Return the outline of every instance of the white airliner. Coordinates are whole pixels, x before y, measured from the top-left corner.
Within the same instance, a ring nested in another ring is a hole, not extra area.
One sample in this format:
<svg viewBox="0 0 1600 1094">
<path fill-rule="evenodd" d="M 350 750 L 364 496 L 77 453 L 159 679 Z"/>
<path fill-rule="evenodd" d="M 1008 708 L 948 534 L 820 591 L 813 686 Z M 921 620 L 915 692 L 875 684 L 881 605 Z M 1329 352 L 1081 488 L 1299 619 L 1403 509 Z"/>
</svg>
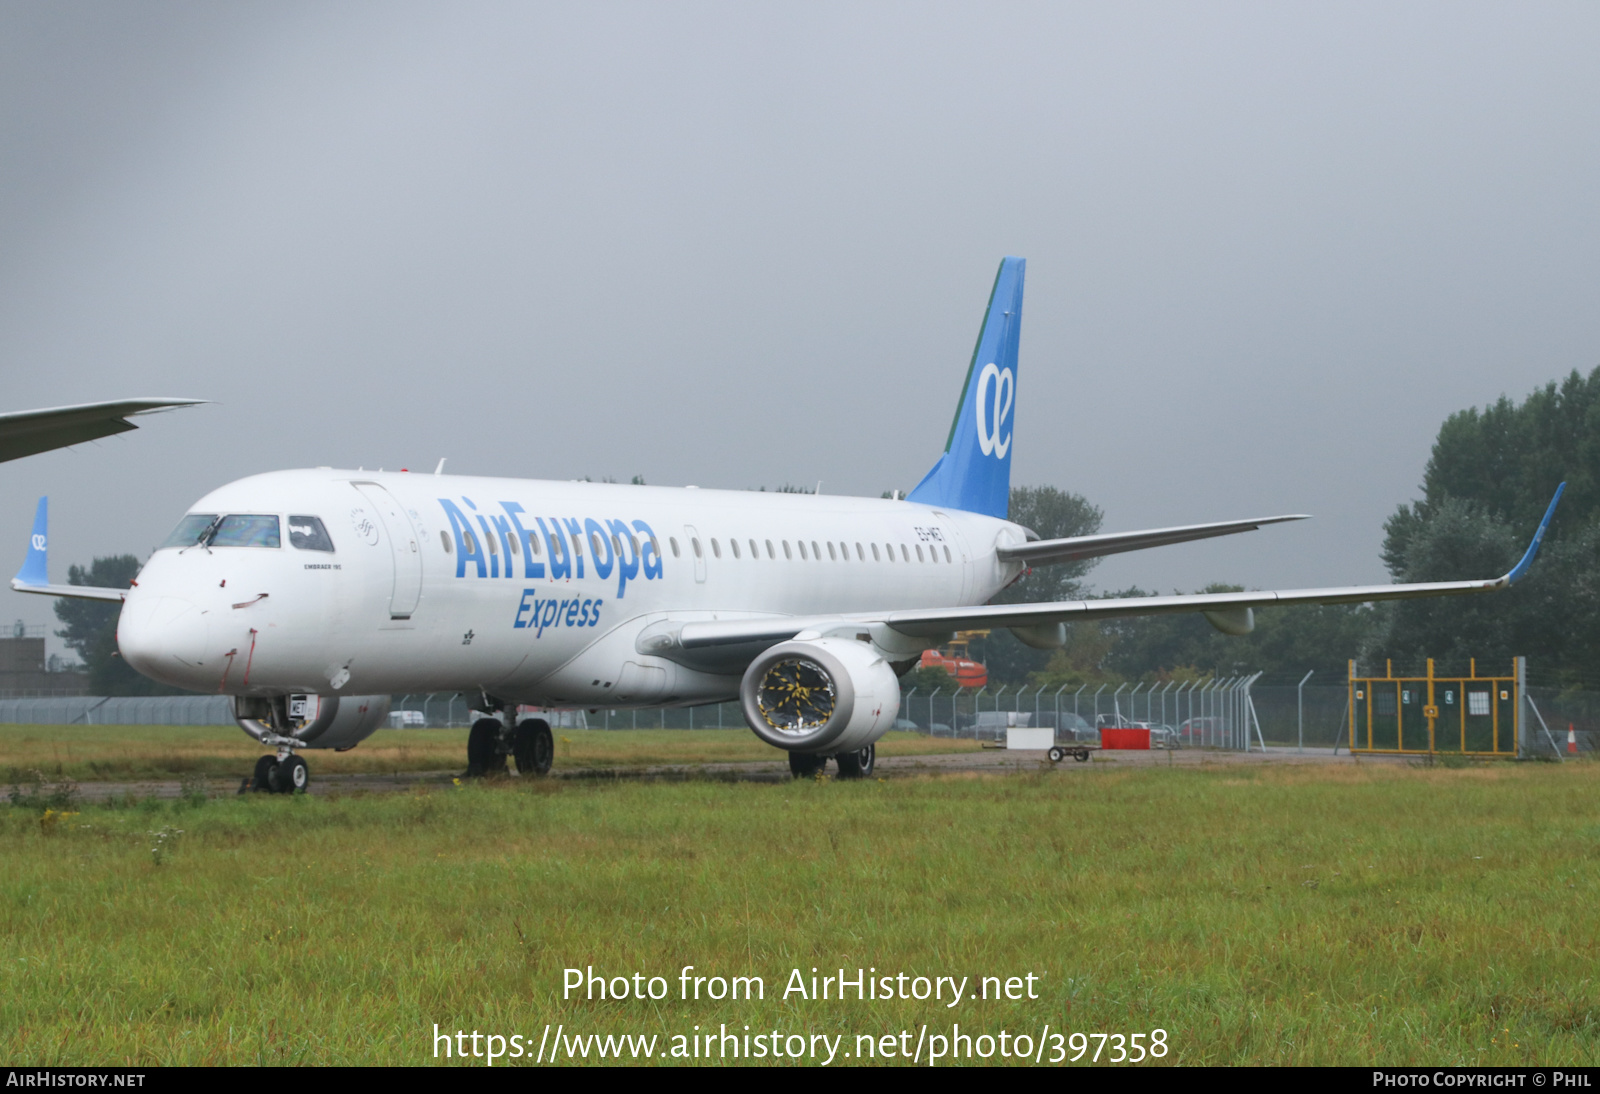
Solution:
<svg viewBox="0 0 1600 1094">
<path fill-rule="evenodd" d="M 392 692 L 463 691 L 486 713 L 468 734 L 468 772 L 503 771 L 509 754 L 521 773 L 545 773 L 554 756 L 549 726 L 537 717 L 515 721 L 518 704 L 584 708 L 692 705 L 738 699 L 754 733 L 788 752 L 795 775 L 813 773 L 832 757 L 844 777 L 871 773 L 877 740 L 894 724 L 899 702 L 898 675 L 956 630 L 1005 626 L 1034 647 L 1060 646 L 1068 621 L 1198 610 L 1229 634 L 1249 631 L 1257 604 L 1356 602 L 1489 591 L 1506 587 L 1527 571 L 1556 502 L 1517 568 L 1494 580 L 1002 605 L 988 602 L 1028 568 L 1240 532 L 1300 517 L 1284 516 L 1046 541 L 1007 519 L 1024 261 L 1009 257 L 1001 263 L 944 453 L 922 482 L 903 500 L 319 469 L 274 472 L 232 482 L 199 499 L 127 591 L 48 584 L 44 498 L 32 546 L 13 588 L 50 595 L 123 599 L 117 641 L 127 663 L 154 679 L 196 691 L 233 695 L 240 727 L 273 751 L 256 766 L 256 786 L 281 792 L 305 787 L 308 773 L 298 750 L 353 747 L 384 723 Z"/>
</svg>

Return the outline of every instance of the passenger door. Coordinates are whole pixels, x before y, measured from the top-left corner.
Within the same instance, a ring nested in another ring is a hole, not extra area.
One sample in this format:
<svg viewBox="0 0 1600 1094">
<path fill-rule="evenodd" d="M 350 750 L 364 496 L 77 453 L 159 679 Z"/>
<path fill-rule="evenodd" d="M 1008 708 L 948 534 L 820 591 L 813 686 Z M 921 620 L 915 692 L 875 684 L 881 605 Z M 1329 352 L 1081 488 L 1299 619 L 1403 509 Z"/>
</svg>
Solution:
<svg viewBox="0 0 1600 1094">
<path fill-rule="evenodd" d="M 391 619 L 409 619 L 418 606 L 422 584 L 422 562 L 419 535 L 411 518 L 398 501 L 382 486 L 374 482 L 354 482 L 353 486 L 367 499 L 377 516 L 389 542 L 394 566 L 390 606 Z"/>
</svg>

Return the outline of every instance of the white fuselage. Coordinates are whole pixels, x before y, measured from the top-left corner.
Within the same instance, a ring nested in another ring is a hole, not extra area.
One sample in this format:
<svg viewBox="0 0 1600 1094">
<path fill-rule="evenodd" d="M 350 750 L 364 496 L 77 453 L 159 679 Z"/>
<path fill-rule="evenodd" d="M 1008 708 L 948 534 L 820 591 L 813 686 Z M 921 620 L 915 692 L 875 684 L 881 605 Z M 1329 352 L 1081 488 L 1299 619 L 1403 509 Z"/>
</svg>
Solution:
<svg viewBox="0 0 1600 1094">
<path fill-rule="evenodd" d="M 117 634 L 122 655 L 141 673 L 185 688 L 238 695 L 363 694 L 465 690 L 528 703 L 593 707 L 696 703 L 733 697 L 740 677 L 701 671 L 638 651 L 640 632 L 663 621 L 755 619 L 984 603 L 1019 574 L 1020 565 L 998 562 L 994 548 L 1024 542 L 1024 529 L 999 519 L 901 501 L 793 494 L 317 469 L 276 472 L 239 480 L 210 493 L 191 508 L 194 514 L 276 516 L 279 546 L 168 546 L 153 553 L 125 600 Z M 291 544 L 291 517 L 318 517 L 333 549 L 308 549 Z"/>
</svg>

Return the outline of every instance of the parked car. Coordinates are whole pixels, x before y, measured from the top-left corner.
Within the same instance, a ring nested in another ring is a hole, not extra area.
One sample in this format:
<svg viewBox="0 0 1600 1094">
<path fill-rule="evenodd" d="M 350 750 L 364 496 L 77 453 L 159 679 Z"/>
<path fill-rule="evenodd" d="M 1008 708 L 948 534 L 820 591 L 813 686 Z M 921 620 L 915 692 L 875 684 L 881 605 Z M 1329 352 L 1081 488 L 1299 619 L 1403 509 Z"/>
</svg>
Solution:
<svg viewBox="0 0 1600 1094">
<path fill-rule="evenodd" d="M 423 712 L 411 710 L 391 711 L 388 717 L 389 728 L 397 729 L 426 727 L 427 723 L 426 717 Z"/>
<path fill-rule="evenodd" d="M 1202 745 L 1210 741 L 1214 741 L 1220 729 L 1221 719 L 1214 717 L 1197 717 L 1183 721 L 1176 729 L 1181 742 L 1190 746 Z"/>
<path fill-rule="evenodd" d="M 1099 743 L 1099 732 L 1085 719 L 1078 715 L 1070 712 L 1063 712 L 1057 717 L 1056 738 L 1057 742 L 1070 742 Z"/>
<path fill-rule="evenodd" d="M 921 727 L 911 719 L 899 718 L 894 723 L 893 729 L 897 730 L 912 731 L 921 731 Z"/>
</svg>

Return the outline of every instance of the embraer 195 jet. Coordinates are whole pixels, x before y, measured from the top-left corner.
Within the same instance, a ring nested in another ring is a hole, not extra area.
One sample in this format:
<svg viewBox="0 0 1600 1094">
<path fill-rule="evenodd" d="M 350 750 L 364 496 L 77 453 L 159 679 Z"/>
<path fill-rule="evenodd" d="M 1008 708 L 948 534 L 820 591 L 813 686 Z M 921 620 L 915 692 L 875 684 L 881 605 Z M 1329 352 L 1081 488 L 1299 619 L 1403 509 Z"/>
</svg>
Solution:
<svg viewBox="0 0 1600 1094">
<path fill-rule="evenodd" d="M 989 602 L 1029 568 L 1247 531 L 1297 515 L 1048 540 L 1007 519 L 1025 262 L 1006 257 L 999 268 L 943 455 L 910 495 L 892 500 L 739 491 L 318 469 L 265 473 L 223 486 L 197 501 L 127 590 L 49 585 L 46 563 L 46 501 L 41 499 L 32 545 L 13 587 L 24 592 L 123 600 L 116 638 L 126 662 L 151 678 L 191 690 L 232 695 L 239 725 L 268 749 L 256 768 L 255 786 L 276 791 L 303 789 L 309 776 L 300 750 L 352 748 L 385 722 L 392 692 L 463 691 L 487 714 L 470 727 L 468 772 L 503 771 L 509 755 L 522 775 L 547 773 L 554 757 L 550 728 L 542 718 L 516 719 L 519 704 L 581 708 L 682 706 L 738 699 L 754 734 L 787 752 L 795 775 L 814 773 L 831 758 L 846 778 L 872 772 L 876 741 L 895 723 L 900 675 L 956 630 L 1005 627 L 1031 647 L 1059 647 L 1068 622 L 1154 613 L 1200 612 L 1225 633 L 1248 633 L 1257 605 L 1361 602 L 1503 589 L 1526 573 L 1556 506 L 1554 499 L 1521 563 L 1500 578 L 1434 583 L 998 605 Z"/>
</svg>

